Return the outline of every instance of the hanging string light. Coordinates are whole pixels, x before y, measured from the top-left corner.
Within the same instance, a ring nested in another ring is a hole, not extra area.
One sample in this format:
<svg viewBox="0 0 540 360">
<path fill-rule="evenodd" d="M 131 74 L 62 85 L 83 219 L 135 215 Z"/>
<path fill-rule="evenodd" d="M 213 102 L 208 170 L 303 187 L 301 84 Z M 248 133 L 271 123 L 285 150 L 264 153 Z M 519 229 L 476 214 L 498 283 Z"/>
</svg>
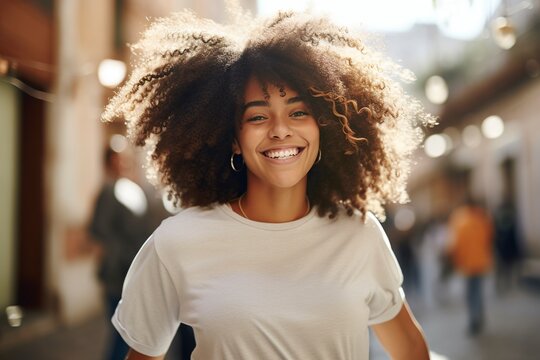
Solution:
<svg viewBox="0 0 540 360">
<path fill-rule="evenodd" d="M 502 15 L 496 18 L 491 21 L 491 32 L 495 43 L 501 48 L 507 50 L 511 49 L 517 43 L 517 33 L 515 27 L 510 19 L 511 16 L 523 10 L 529 10 L 533 8 L 531 1 L 523 1 L 510 8 L 508 7 L 507 0 L 503 0 L 502 4 L 503 8 Z"/>
<path fill-rule="evenodd" d="M 40 100 L 52 103 L 55 99 L 55 94 L 45 91 L 39 90 L 21 80 L 17 76 L 17 69 L 19 65 L 30 68 L 51 73 L 56 72 L 56 68 L 50 64 L 36 61 L 21 59 L 5 56 L 0 54 L 0 81 L 6 82 L 16 87 L 28 95 Z M 124 80 L 127 71 L 125 63 L 118 60 L 106 59 L 101 61 L 96 71 L 96 65 L 91 63 L 82 66 L 77 76 L 82 77 L 97 73 L 98 79 L 103 86 L 113 88 L 118 85 Z"/>
<path fill-rule="evenodd" d="M 507 17 L 503 16 L 494 19 L 491 24 L 491 30 L 493 38 L 496 44 L 501 48 L 506 50 L 510 49 L 516 44 L 517 38 L 515 28 Z"/>
</svg>

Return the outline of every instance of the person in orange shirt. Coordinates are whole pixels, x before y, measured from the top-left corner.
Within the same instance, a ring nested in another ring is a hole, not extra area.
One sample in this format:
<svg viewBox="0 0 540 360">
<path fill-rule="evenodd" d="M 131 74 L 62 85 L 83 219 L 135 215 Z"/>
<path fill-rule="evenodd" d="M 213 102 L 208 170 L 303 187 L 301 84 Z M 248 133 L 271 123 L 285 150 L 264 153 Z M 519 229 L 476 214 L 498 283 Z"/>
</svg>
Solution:
<svg viewBox="0 0 540 360">
<path fill-rule="evenodd" d="M 469 318 L 469 334 L 475 335 L 481 332 L 484 324 L 484 315 L 483 282 L 484 275 L 491 269 L 493 262 L 493 244 L 494 228 L 491 218 L 483 208 L 468 199 L 466 203 L 453 211 L 449 220 L 449 229 L 451 238 L 449 252 L 455 269 L 466 277 L 466 300 Z"/>
</svg>

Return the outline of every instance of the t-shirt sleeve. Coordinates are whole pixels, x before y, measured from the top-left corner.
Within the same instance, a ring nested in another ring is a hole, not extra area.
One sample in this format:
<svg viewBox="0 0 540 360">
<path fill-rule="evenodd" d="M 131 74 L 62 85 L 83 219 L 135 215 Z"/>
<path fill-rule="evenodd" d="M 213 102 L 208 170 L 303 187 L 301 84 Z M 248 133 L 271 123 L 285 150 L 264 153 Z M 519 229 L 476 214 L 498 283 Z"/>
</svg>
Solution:
<svg viewBox="0 0 540 360">
<path fill-rule="evenodd" d="M 368 268 L 369 267 L 373 281 L 368 300 L 369 314 L 368 325 L 374 325 L 393 319 L 401 309 L 404 301 L 404 293 L 402 288 L 403 276 L 396 258 L 392 250 L 387 236 L 379 222 L 372 214 L 368 214 L 367 227 L 371 245 Z"/>
<path fill-rule="evenodd" d="M 142 247 L 133 261 L 123 285 L 122 298 L 118 305 L 112 320 L 114 326 L 128 345 L 136 351 L 149 356 L 159 356 L 166 353 L 180 323 L 179 319 L 180 307 L 178 292 L 167 269 L 159 258 L 155 245 L 156 233 L 154 233 Z"/>
</svg>

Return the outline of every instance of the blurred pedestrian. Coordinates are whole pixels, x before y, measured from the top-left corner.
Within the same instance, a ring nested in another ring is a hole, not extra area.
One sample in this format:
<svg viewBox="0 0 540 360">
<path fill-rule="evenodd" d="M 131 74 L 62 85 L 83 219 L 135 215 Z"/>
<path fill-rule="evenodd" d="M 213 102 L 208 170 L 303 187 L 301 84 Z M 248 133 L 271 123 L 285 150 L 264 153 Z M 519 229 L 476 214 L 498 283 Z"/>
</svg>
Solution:
<svg viewBox="0 0 540 360">
<path fill-rule="evenodd" d="M 420 247 L 419 254 L 420 252 L 419 261 L 421 270 L 420 275 L 422 286 L 421 286 L 424 302 L 427 307 L 433 308 L 438 301 L 444 301 L 447 287 L 446 281 L 451 274 L 452 268 L 447 254 L 448 244 L 448 237 L 447 220 L 442 215 L 431 219 L 427 222 Z"/>
<path fill-rule="evenodd" d="M 515 183 L 514 177 L 515 169 L 514 160 L 509 158 L 502 162 L 503 200 L 494 211 L 495 229 L 496 272 L 496 290 L 499 295 L 504 293 L 510 290 L 519 272 L 519 264 L 522 258 L 522 251 L 520 235 L 518 227 L 518 219 L 514 193 Z"/>
<path fill-rule="evenodd" d="M 470 335 L 476 335 L 482 331 L 485 320 L 485 306 L 483 292 L 483 283 L 485 274 L 491 269 L 493 260 L 493 235 L 494 231 L 492 220 L 485 210 L 477 204 L 469 197 L 464 205 L 456 208 L 451 214 L 449 221 L 449 233 L 450 237 L 449 250 L 455 269 L 463 274 L 466 278 L 466 288 L 465 295 L 468 314 L 468 330 Z"/>
<path fill-rule="evenodd" d="M 511 289 L 522 255 L 518 236 L 516 210 L 512 201 L 506 200 L 494 211 L 495 227 L 495 246 L 497 263 L 496 264 L 496 288 L 498 293 L 501 294 Z"/>
<path fill-rule="evenodd" d="M 103 285 L 106 313 L 110 319 L 121 297 L 123 281 L 131 263 L 137 252 L 151 232 L 153 224 L 149 224 L 147 216 L 148 201 L 141 187 L 129 179 L 132 167 L 132 158 L 127 151 L 118 153 L 109 148 L 105 151 L 104 160 L 106 178 L 97 198 L 89 230 L 93 238 L 100 246 L 100 254 L 98 276 Z M 127 353 L 128 347 L 116 330 L 111 327 L 112 335 L 110 339 L 107 359 L 114 360 L 123 360 Z"/>
</svg>

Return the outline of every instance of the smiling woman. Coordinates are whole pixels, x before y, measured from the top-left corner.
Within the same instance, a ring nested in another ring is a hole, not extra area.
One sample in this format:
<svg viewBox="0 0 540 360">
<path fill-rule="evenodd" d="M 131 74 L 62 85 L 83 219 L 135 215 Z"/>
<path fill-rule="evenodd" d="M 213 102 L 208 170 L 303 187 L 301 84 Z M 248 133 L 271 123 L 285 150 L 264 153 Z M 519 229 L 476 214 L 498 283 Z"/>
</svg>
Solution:
<svg viewBox="0 0 540 360">
<path fill-rule="evenodd" d="M 243 156 L 247 170 L 247 193 L 245 197 L 245 205 L 241 209 L 241 201 L 237 201 L 238 208 L 251 214 L 250 219 L 269 222 L 279 222 L 298 219 L 309 210 L 309 201 L 302 203 L 306 198 L 307 176 L 315 161 L 319 151 L 319 130 L 317 122 L 309 112 L 307 106 L 295 91 L 286 86 L 279 87 L 262 83 L 255 77 L 251 77 L 246 85 L 244 110 L 233 147 L 234 153 Z M 288 201 L 278 201 L 276 196 L 279 192 L 279 197 L 286 197 Z M 274 205 L 270 207 L 258 206 L 262 203 Z M 283 204 L 284 208 L 278 208 L 279 204 Z"/>
<path fill-rule="evenodd" d="M 403 73 L 399 67 L 362 43 L 360 35 L 311 14 L 281 13 L 269 19 L 254 19 L 238 12 L 233 25 L 219 25 L 185 12 L 154 22 L 134 49 L 141 58 L 130 78 L 107 107 L 104 118 L 125 117 L 137 145 L 150 144 L 153 164 L 157 167 L 162 182 L 184 210 L 162 223 L 141 249 L 129 271 L 113 323 L 132 349 L 129 359 L 162 358 L 180 322 L 193 327 L 197 344 L 191 359 L 367 359 L 369 347 L 367 327 L 371 325 L 392 357 L 403 359 L 424 359 L 428 356 L 424 339 L 406 304 L 401 286 L 402 275 L 383 230 L 371 212 L 383 215 L 382 206 L 387 201 L 406 199 L 405 184 L 412 152 L 421 140 L 419 125 L 433 122 L 416 101 L 406 96 L 394 78 Z"/>
</svg>

